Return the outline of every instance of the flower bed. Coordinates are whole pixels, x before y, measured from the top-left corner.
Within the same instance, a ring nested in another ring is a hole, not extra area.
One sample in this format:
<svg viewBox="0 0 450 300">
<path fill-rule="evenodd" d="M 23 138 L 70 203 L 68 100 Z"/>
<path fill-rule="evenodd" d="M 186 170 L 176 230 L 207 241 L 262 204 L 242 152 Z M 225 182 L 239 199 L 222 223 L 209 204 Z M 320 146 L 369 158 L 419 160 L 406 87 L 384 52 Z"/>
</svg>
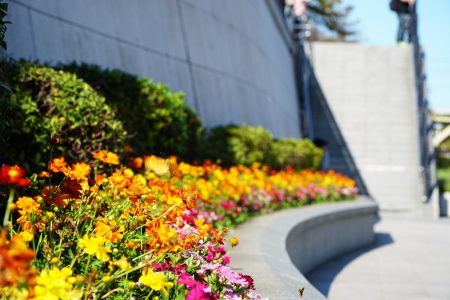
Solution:
<svg viewBox="0 0 450 300">
<path fill-rule="evenodd" d="M 333 172 L 324 173 L 289 169 L 277 172 L 255 164 L 251 167 L 236 166 L 226 169 L 210 163 L 199 166 L 176 162 L 174 158 L 166 160 L 154 156 L 131 158 L 126 166 L 120 165 L 119 159 L 113 152 L 100 151 L 92 154 L 98 160 L 90 165 L 81 162 L 70 165 L 62 158 L 53 159 L 46 170 L 28 180 L 20 168 L 3 166 L 0 175 L 0 183 L 9 190 L 9 201 L 0 238 L 0 292 L 3 298 L 14 299 L 239 299 L 257 299 L 261 297 L 253 292 L 253 282 L 250 276 L 229 269 L 229 258 L 224 239 L 227 228 L 244 221 L 250 216 L 283 208 L 324 201 L 336 201 L 353 197 L 357 193 L 353 180 Z M 31 185 L 29 189 L 22 191 L 15 202 L 16 190 Z M 230 238 L 231 247 L 238 244 L 238 238 Z"/>
</svg>

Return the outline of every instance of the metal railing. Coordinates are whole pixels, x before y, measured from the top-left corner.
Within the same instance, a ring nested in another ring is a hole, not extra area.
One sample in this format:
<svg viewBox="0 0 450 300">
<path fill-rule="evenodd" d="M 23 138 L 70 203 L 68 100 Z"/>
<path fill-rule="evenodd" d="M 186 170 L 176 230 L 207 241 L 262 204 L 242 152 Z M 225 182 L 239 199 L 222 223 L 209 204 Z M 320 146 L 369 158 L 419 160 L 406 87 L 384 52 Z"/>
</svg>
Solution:
<svg viewBox="0 0 450 300">
<path fill-rule="evenodd" d="M 416 3 L 411 6 L 411 21 L 410 28 L 411 44 L 413 51 L 413 60 L 415 76 L 415 81 L 417 97 L 417 102 L 419 129 L 419 142 L 420 160 L 425 191 L 424 200 L 426 202 L 430 200 L 434 191 L 437 186 L 437 182 L 435 172 L 435 152 L 432 144 L 431 135 L 432 124 L 431 115 L 429 108 L 426 89 L 425 55 L 421 46 L 418 31 L 417 0 Z"/>
</svg>

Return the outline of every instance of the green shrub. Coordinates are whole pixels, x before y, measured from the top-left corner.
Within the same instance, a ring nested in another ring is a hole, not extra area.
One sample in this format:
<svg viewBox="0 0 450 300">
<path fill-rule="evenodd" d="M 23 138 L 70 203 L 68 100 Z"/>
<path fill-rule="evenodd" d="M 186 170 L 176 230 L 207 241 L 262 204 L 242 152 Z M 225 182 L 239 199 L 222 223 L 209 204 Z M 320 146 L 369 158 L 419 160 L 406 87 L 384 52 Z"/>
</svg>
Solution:
<svg viewBox="0 0 450 300">
<path fill-rule="evenodd" d="M 0 154 L 5 155 L 2 160 L 9 163 L 19 163 L 27 168 L 34 169 L 43 167 L 51 157 L 63 155 L 70 160 L 89 160 L 93 157 L 89 153 L 103 148 L 120 154 L 126 134 L 120 121 L 116 119 L 114 114 L 103 98 L 86 83 L 73 74 L 38 65 L 25 62 L 2 61 L 1 65 L 5 82 L 12 88 L 12 93 L 0 93 L 0 137 Z"/>
<path fill-rule="evenodd" d="M 262 127 L 255 127 L 243 125 L 229 125 L 216 127 L 212 129 L 207 133 L 202 154 L 203 158 L 218 162 L 224 166 L 229 166 L 239 164 L 249 166 L 255 162 L 267 165 L 274 169 L 282 169 L 289 165 L 297 169 L 319 169 L 322 161 L 323 153 L 322 149 L 318 148 L 308 139 L 299 139 L 291 138 L 274 140 L 271 133 Z"/>
<path fill-rule="evenodd" d="M 315 146 L 314 143 L 307 139 L 301 139 L 287 138 L 274 141 L 272 145 L 270 153 L 268 156 L 268 164 L 275 169 L 281 169 L 288 165 L 292 166 L 296 169 L 319 169 L 323 158 L 323 150 Z"/>
<path fill-rule="evenodd" d="M 162 156 L 175 155 L 185 160 L 191 160 L 195 158 L 202 132 L 202 125 L 194 112 L 184 104 L 184 93 L 171 92 L 166 84 L 156 83 L 147 78 L 134 76 L 119 70 L 113 70 L 103 69 L 97 66 L 84 64 L 78 65 L 73 63 L 60 68 L 75 73 L 86 81 L 105 97 L 107 102 L 116 112 L 118 117 L 123 123 L 125 128 L 130 135 L 127 142 L 138 154 L 154 154 Z"/>
<path fill-rule="evenodd" d="M 437 176 L 441 191 L 444 192 L 450 192 L 450 158 L 442 157 L 438 157 L 437 162 Z"/>
<path fill-rule="evenodd" d="M 225 166 L 240 164 L 248 166 L 255 162 L 263 162 L 271 147 L 272 139 L 273 141 L 272 135 L 269 131 L 260 126 L 256 127 L 247 126 L 243 125 L 239 126 L 235 125 L 229 125 L 227 126 L 215 127 L 207 133 L 206 140 L 203 145 L 203 157 L 220 163 Z"/>
</svg>

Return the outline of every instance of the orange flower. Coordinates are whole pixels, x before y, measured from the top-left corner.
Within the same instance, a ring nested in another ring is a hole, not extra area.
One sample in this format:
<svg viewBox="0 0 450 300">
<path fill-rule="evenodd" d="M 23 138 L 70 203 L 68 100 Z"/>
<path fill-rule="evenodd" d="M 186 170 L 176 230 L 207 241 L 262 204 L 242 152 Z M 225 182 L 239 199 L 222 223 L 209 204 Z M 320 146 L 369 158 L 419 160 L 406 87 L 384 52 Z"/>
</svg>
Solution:
<svg viewBox="0 0 450 300">
<path fill-rule="evenodd" d="M 94 158 L 99 160 L 102 162 L 113 165 L 118 165 L 119 163 L 119 156 L 116 154 L 115 153 L 104 150 L 99 150 L 101 151 L 93 152 L 92 151 L 92 156 L 93 154 Z"/>
<path fill-rule="evenodd" d="M 77 163 L 72 165 L 72 169 L 70 173 L 70 177 L 73 179 L 78 180 L 85 180 L 91 171 L 91 167 L 88 164 L 84 163 Z"/>
<path fill-rule="evenodd" d="M 21 197 L 17 200 L 16 205 L 20 214 L 23 215 L 27 213 L 37 213 L 39 214 L 43 211 L 41 211 L 39 203 L 38 203 L 33 199 L 29 197 Z"/>
<path fill-rule="evenodd" d="M 125 230 L 124 226 L 120 225 L 117 225 L 115 221 L 114 220 L 102 219 L 96 223 L 95 228 L 96 236 L 102 237 L 106 239 L 106 241 L 110 242 L 117 243 L 121 241 L 123 237 L 123 233 Z"/>
<path fill-rule="evenodd" d="M 38 178 L 49 178 L 50 176 L 49 172 L 43 171 L 42 171 L 38 174 Z"/>
<path fill-rule="evenodd" d="M 205 220 L 203 219 L 196 219 L 194 220 L 195 226 L 196 226 L 199 233 L 199 236 L 202 238 L 206 238 L 209 234 L 210 229 L 211 231 L 211 226 L 208 224 L 206 223 L 205 225 Z"/>
<path fill-rule="evenodd" d="M 125 152 L 132 153 L 134 151 L 132 147 L 130 145 L 126 144 L 123 149 Z"/>
<path fill-rule="evenodd" d="M 152 225 L 147 226 L 146 230 L 147 236 L 151 237 L 147 243 L 149 245 L 160 253 L 167 251 L 171 252 L 175 252 L 179 251 L 183 249 L 178 240 L 179 236 L 176 230 L 170 227 L 161 220 L 156 223 L 150 224 Z"/>
<path fill-rule="evenodd" d="M 33 250 L 29 249 L 25 241 L 21 235 L 14 235 L 8 243 L 6 236 L 6 230 L 2 230 L 0 234 L 0 286 L 14 285 L 20 283 L 27 282 L 31 282 L 35 274 L 34 270 L 31 268 L 30 263 L 34 258 L 34 254 Z"/>
<path fill-rule="evenodd" d="M 129 164 L 131 168 L 135 169 L 136 170 L 141 169 L 143 165 L 144 160 L 140 157 L 135 157 L 137 158 L 130 158 Z"/>
<path fill-rule="evenodd" d="M 13 166 L 3 165 L 0 170 L 0 184 L 12 184 L 17 185 L 23 187 L 27 187 L 31 185 L 31 183 L 28 179 L 24 178 L 25 172 L 25 170 L 17 166 Z"/>
<path fill-rule="evenodd" d="M 107 179 L 114 185 L 114 186 L 120 189 L 123 188 L 127 187 L 130 183 L 131 182 L 130 179 L 123 175 L 121 171 L 117 170 Z"/>
<path fill-rule="evenodd" d="M 194 208 L 196 204 L 196 201 L 198 197 L 198 193 L 196 192 L 192 192 L 194 193 L 183 193 L 182 195 L 183 201 L 187 208 Z"/>
<path fill-rule="evenodd" d="M 22 226 L 22 230 L 27 231 L 33 232 L 36 225 L 37 226 L 42 225 L 42 222 L 38 221 L 34 222 L 34 223 L 30 220 L 30 216 L 33 214 L 40 216 L 42 212 L 39 204 L 33 199 L 29 197 L 20 197 L 16 203 L 17 208 L 19 213 L 22 216 L 18 218 L 16 222 Z"/>
<path fill-rule="evenodd" d="M 127 188 L 126 192 L 127 196 L 134 202 L 135 201 L 141 196 L 147 196 L 149 193 L 147 186 L 139 183 L 134 183 L 134 182 Z"/>
<path fill-rule="evenodd" d="M 53 161 L 48 164 L 48 169 L 53 172 L 56 173 L 63 172 L 61 173 L 66 173 L 68 172 L 67 163 L 64 158 L 65 157 L 59 157 L 61 158 L 56 158 L 52 160 Z"/>
</svg>

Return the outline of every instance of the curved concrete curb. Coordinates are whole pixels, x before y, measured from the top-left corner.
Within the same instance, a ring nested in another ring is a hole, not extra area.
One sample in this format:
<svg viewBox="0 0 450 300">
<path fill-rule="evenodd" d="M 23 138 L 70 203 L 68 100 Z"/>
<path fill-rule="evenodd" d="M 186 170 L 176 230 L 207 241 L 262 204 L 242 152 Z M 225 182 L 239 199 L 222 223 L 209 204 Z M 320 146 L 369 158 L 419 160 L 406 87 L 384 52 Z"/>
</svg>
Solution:
<svg viewBox="0 0 450 300">
<path fill-rule="evenodd" d="M 362 197 L 356 201 L 316 205 L 282 211 L 273 214 L 255 218 L 240 226 L 232 232 L 232 236 L 238 236 L 241 245 L 231 251 L 232 268 L 236 271 L 251 275 L 254 279 L 257 292 L 270 299 L 299 299 L 298 288 L 305 288 L 303 299 L 327 299 L 312 286 L 303 275 L 324 262 L 343 253 L 368 245 L 374 241 L 373 226 L 376 220 L 378 207 L 375 203 Z"/>
</svg>

